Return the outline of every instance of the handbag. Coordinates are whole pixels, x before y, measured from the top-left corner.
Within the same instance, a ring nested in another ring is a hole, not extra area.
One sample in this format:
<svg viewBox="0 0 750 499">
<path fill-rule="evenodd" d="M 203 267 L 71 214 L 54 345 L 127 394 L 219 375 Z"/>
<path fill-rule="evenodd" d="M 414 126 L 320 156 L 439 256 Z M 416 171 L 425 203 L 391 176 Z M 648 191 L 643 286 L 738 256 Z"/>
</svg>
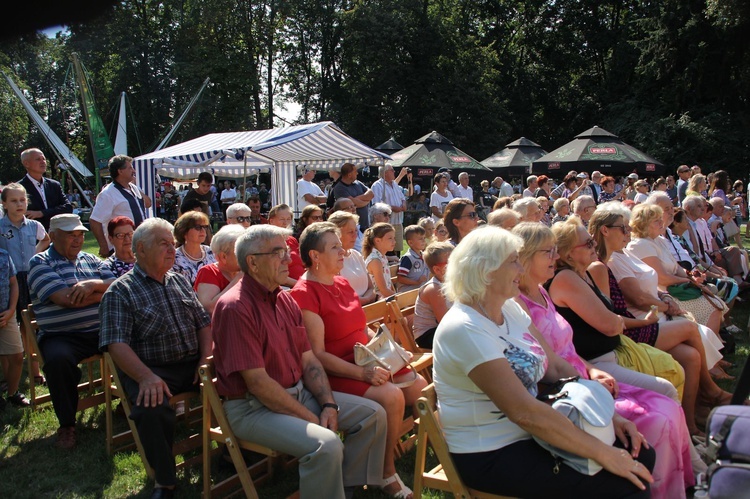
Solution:
<svg viewBox="0 0 750 499">
<path fill-rule="evenodd" d="M 389 371 L 391 380 L 393 383 L 393 376 L 405 367 L 409 367 L 413 375 L 412 379 L 393 384 L 399 387 L 407 387 L 412 385 L 417 379 L 417 375 L 416 371 L 410 363 L 409 356 L 405 349 L 400 345 L 394 341 L 387 326 L 381 324 L 378 331 L 366 345 L 359 342 L 355 343 L 354 348 L 354 356 L 355 364 L 364 367 L 375 365 L 379 366 Z"/>
<path fill-rule="evenodd" d="M 699 298 L 702 294 L 701 290 L 698 287 L 694 286 L 692 282 L 687 282 L 683 283 L 668 286 L 667 289 L 668 293 L 675 298 L 681 301 L 687 301 Z"/>
<path fill-rule="evenodd" d="M 706 434 L 708 472 L 707 477 L 707 492 L 709 497 L 713 499 L 729 499 L 745 497 L 750 486 L 750 407 L 742 405 L 727 405 L 714 408 L 708 416 Z"/>
<path fill-rule="evenodd" d="M 576 376 L 562 379 L 554 384 L 551 391 L 538 397 L 541 401 L 550 402 L 552 407 L 572 421 L 575 426 L 597 438 L 607 445 L 612 445 L 615 440 L 615 432 L 612 419 L 615 411 L 614 398 L 600 383 Z M 603 469 L 601 465 L 595 461 L 558 448 L 532 435 L 536 442 L 551 453 L 556 461 L 555 474 L 561 462 L 582 474 L 593 476 Z"/>
</svg>

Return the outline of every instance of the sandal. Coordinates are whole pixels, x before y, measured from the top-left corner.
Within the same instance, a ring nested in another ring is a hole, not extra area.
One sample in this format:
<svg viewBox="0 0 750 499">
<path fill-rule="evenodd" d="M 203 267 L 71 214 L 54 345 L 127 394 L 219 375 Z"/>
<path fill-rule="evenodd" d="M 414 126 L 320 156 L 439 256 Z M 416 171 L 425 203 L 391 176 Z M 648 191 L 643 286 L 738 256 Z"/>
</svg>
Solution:
<svg viewBox="0 0 750 499">
<path fill-rule="evenodd" d="M 402 481 L 397 473 L 387 478 L 383 478 L 383 487 L 382 487 L 385 492 L 384 487 L 394 483 L 399 483 L 400 489 L 397 493 L 393 494 L 389 494 L 391 498 L 402 499 L 412 499 L 413 495 L 413 491 L 406 486 Z"/>
<path fill-rule="evenodd" d="M 708 371 L 714 380 L 734 380 L 735 378 L 734 376 L 730 375 L 723 370 L 718 364 Z"/>
<path fill-rule="evenodd" d="M 708 398 L 699 394 L 699 399 L 697 403 L 699 406 L 711 409 L 718 406 L 729 405 L 731 401 L 733 394 L 722 390 L 719 394 L 713 397 Z"/>
<path fill-rule="evenodd" d="M 732 363 L 723 359 L 720 359 L 717 364 L 717 365 L 723 369 L 730 369 L 735 367 L 735 364 Z"/>
</svg>

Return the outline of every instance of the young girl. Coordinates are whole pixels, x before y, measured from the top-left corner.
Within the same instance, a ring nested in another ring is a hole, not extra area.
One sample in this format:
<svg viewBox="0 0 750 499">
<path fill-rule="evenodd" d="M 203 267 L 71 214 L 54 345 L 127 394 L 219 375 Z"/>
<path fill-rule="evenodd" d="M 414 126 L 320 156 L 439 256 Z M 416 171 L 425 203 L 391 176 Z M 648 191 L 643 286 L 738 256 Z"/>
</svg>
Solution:
<svg viewBox="0 0 750 499">
<path fill-rule="evenodd" d="M 446 228 L 443 220 L 442 219 L 435 223 L 435 238 L 432 242 L 443 242 L 449 240 L 449 234 L 447 228 Z"/>
<path fill-rule="evenodd" d="M 28 307 L 30 300 L 27 278 L 30 258 L 36 253 L 46 250 L 50 243 L 50 238 L 40 222 L 25 217 L 28 202 L 27 193 L 23 185 L 16 183 L 12 183 L 5 186 L 0 195 L 5 215 L 0 221 L 0 248 L 5 250 L 9 253 L 15 267 L 19 293 L 16 308 L 16 321 L 21 324 L 21 311 Z M 35 384 L 42 384 L 46 381 L 39 371 L 38 363 L 33 362 L 31 375 L 35 377 Z"/>
<path fill-rule="evenodd" d="M 362 253 L 365 258 L 365 262 L 367 269 L 373 280 L 378 299 L 386 298 L 396 293 L 391 280 L 390 267 L 385 253 L 394 250 L 396 242 L 395 231 L 394 227 L 388 223 L 381 222 L 375 224 L 367 229 L 364 234 L 363 249 Z"/>
<path fill-rule="evenodd" d="M 428 245 L 431 243 L 434 237 L 435 229 L 435 223 L 431 217 L 423 217 L 416 223 L 425 230 L 425 244 Z"/>
</svg>

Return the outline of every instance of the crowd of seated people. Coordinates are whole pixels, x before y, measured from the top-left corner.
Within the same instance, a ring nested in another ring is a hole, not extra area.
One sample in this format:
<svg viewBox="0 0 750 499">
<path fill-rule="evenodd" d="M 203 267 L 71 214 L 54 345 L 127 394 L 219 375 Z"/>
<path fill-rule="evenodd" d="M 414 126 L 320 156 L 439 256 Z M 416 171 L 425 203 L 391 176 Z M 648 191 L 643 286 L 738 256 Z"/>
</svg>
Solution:
<svg viewBox="0 0 750 499">
<path fill-rule="evenodd" d="M 704 473 L 705 421 L 710 410 L 732 399 L 715 381 L 731 378 L 724 355 L 728 335 L 738 331 L 729 314 L 750 282 L 733 200 L 743 199 L 719 171 L 709 179 L 697 171 L 677 184 L 663 177 L 649 182 L 631 173 L 622 184 L 604 175 L 569 172 L 555 190 L 549 177 L 529 177 L 527 193 L 491 193 L 488 181 L 469 200 L 465 176 L 460 177 L 462 190 L 443 171 L 434 177 L 435 190 L 415 194 L 413 210 L 426 212 L 403 229 L 404 247 L 396 247 L 400 229 L 390 222 L 398 209 L 382 199 L 363 204 L 361 197 L 342 196 L 303 208 L 296 221 L 292 207 L 279 203 L 262 219 L 245 203 L 226 203 L 226 224 L 213 234 L 209 217 L 199 210 L 184 210 L 174 224 L 151 218 L 138 227 L 127 217 L 115 217 L 106 228 L 115 252 L 96 267 L 75 249 L 85 230 L 74 219 L 55 221 L 51 248 L 35 257 L 29 276 L 30 300 L 38 314 L 47 379 L 60 425 L 58 447 L 75 447 L 74 399 L 67 393 L 77 374 L 61 374 L 60 364 L 74 367 L 83 355 L 107 349 L 126 377 L 139 428 L 155 442 L 171 439 L 172 426 L 152 427 L 173 409 L 164 402 L 170 395 L 195 388 L 186 374 L 213 354 L 219 390 L 230 425 L 238 436 L 299 458 L 300 494 L 350 497 L 356 486 L 379 486 L 387 496 L 410 499 L 413 493 L 397 473 L 396 458 L 404 414 L 416 414 L 415 403 L 428 381 L 407 368 L 396 374 L 377 366 L 362 367 L 354 362 L 354 344 L 368 342 L 376 332 L 368 328 L 363 307 L 403 292 L 417 292 L 409 323 L 416 345 L 433 353 L 433 377 L 444 435 L 460 477 L 472 489 L 510 496 L 553 496 L 561 490 L 578 497 L 686 497 L 697 473 Z M 568 424 L 562 415 L 537 398 L 540 388 L 571 375 L 603 384 L 615 400 L 615 441 L 611 446 Z M 153 444 L 146 451 L 158 465 L 154 496 L 172 497 L 175 463 Z M 603 470 L 588 476 L 559 463 L 537 440 L 599 463 Z M 83 341 L 75 355 L 68 354 L 57 319 L 72 320 Z M 164 311 L 190 318 L 186 326 L 170 332 Z M 673 296 L 694 283 L 716 295 Z M 87 267 L 69 270 L 59 258 L 85 261 Z M 175 296 L 157 298 L 157 282 Z M 100 302 L 109 309 L 94 320 Z"/>
</svg>

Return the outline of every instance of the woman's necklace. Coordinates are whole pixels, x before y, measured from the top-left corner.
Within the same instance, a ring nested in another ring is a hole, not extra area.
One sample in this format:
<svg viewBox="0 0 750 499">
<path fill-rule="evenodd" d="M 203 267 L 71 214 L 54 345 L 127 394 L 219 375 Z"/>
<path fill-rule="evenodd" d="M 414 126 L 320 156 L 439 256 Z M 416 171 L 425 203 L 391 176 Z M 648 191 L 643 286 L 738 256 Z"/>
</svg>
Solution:
<svg viewBox="0 0 750 499">
<path fill-rule="evenodd" d="M 500 329 L 502 329 L 501 325 L 494 321 L 487 312 L 484 308 L 481 302 L 477 302 L 478 306 L 480 310 L 483 315 Z M 509 325 L 507 319 L 508 318 L 503 317 L 503 321 L 505 326 L 507 335 L 510 336 L 510 332 Z"/>
<path fill-rule="evenodd" d="M 523 287 L 519 288 L 524 295 L 529 299 L 539 305 L 546 308 L 547 307 L 547 303 L 545 299 L 540 290 L 539 286 L 531 286 L 528 290 Z"/>
<path fill-rule="evenodd" d="M 183 254 L 190 260 L 194 262 L 199 262 L 203 260 L 204 256 L 204 251 L 201 247 L 200 249 L 199 256 L 197 257 L 192 256 L 188 251 L 186 246 L 183 246 Z"/>
<path fill-rule="evenodd" d="M 308 270 L 307 275 L 308 280 L 319 283 L 323 289 L 324 289 L 335 298 L 339 298 L 341 295 L 340 289 L 336 285 L 335 281 L 331 284 L 327 284 L 322 282 L 318 277 L 318 276 Z M 335 292 L 330 289 L 330 288 L 334 288 Z M 312 277 L 312 279 L 309 278 Z"/>
</svg>

